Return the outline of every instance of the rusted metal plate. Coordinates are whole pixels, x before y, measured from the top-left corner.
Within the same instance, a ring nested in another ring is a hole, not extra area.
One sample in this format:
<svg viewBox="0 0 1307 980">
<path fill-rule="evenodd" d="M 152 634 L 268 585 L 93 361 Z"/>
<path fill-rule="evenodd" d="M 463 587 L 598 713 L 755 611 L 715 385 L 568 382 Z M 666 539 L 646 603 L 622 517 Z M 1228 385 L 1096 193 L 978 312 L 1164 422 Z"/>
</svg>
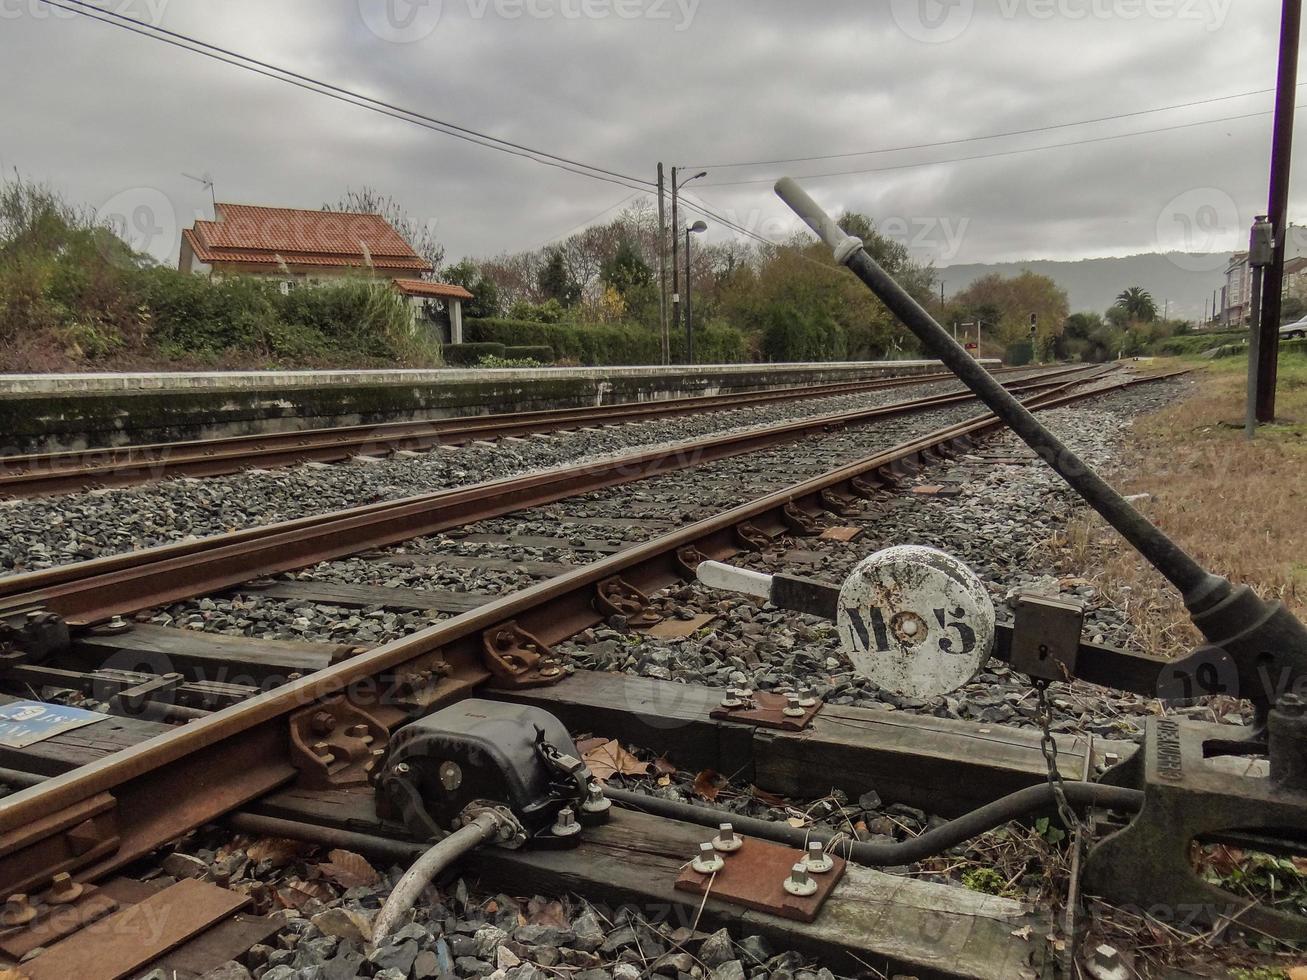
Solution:
<svg viewBox="0 0 1307 980">
<path fill-rule="evenodd" d="M 844 859 L 832 855 L 832 868 L 827 872 L 809 875 L 817 887 L 813 895 L 800 897 L 786 891 L 783 884 L 794 866 L 804 860 L 804 852 L 762 840 L 743 838 L 743 846 L 736 853 L 724 855 L 723 868 L 713 875 L 699 873 L 687 865 L 675 881 L 675 889 L 701 895 L 708 893 L 712 898 L 802 922 L 814 922 L 823 905 L 844 874 L 846 863 Z"/>
<path fill-rule="evenodd" d="M 35 949 L 49 946 L 117 910 L 120 904 L 108 895 L 93 890 L 93 886 L 87 886 L 88 890 L 74 902 L 66 905 L 43 906 L 35 920 L 23 927 L 8 930 L 0 935 L 0 951 L 15 960 L 19 960 Z"/>
<path fill-rule="evenodd" d="M 718 618 L 717 614 L 711 613 L 695 614 L 691 619 L 682 619 L 676 618 L 666 619 L 647 628 L 637 631 L 648 637 L 660 639 L 683 639 L 692 635 L 698 630 L 706 626 Z"/>
<path fill-rule="evenodd" d="M 843 526 L 827 527 L 820 535 L 820 539 L 844 542 L 852 541 L 863 533 L 863 529 L 859 527 Z"/>
<path fill-rule="evenodd" d="M 119 980 L 240 909 L 249 901 L 248 897 L 193 879 L 185 879 L 134 905 L 92 924 L 22 966 L 29 980 Z"/>
<path fill-rule="evenodd" d="M 789 706 L 789 699 L 784 695 L 765 692 L 754 692 L 738 707 L 728 707 L 720 705 L 710 711 L 709 715 L 712 719 L 729 721 L 785 731 L 797 732 L 807 728 L 824 703 L 814 698 L 811 705 L 800 705 L 803 711 L 802 715 L 786 715 L 785 711 Z"/>
</svg>

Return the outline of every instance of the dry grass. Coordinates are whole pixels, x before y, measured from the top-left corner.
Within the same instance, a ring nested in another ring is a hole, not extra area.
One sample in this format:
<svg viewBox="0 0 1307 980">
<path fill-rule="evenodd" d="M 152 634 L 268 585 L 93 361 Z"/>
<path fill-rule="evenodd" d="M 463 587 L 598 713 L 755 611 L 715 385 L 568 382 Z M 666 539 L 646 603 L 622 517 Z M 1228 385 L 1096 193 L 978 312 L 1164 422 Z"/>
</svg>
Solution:
<svg viewBox="0 0 1307 980">
<path fill-rule="evenodd" d="M 1115 484 L 1126 494 L 1150 494 L 1150 499 L 1136 506 L 1206 566 L 1236 582 L 1252 584 L 1262 595 L 1282 600 L 1299 615 L 1307 614 L 1307 381 L 1307 357 L 1288 355 L 1281 358 L 1277 424 L 1264 427 L 1251 445 L 1235 425 L 1242 417 L 1245 365 L 1236 358 L 1202 366 L 1198 389 L 1172 406 L 1136 422 L 1136 438 L 1111 475 Z M 1095 515 L 1086 511 L 1049 543 L 1066 573 L 1088 578 L 1111 603 L 1121 608 L 1137 631 L 1141 648 L 1162 655 L 1174 655 L 1201 642 L 1176 592 Z"/>
</svg>

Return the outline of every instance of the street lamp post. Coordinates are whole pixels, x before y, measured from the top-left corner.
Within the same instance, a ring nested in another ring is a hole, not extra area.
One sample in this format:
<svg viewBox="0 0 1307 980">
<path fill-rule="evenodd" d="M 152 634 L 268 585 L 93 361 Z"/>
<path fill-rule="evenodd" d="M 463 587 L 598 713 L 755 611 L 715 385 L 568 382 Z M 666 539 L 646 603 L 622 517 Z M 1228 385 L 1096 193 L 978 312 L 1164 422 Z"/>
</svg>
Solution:
<svg viewBox="0 0 1307 980">
<path fill-rule="evenodd" d="M 707 228 L 705 221 L 699 220 L 687 227 L 685 234 L 685 272 L 686 348 L 687 352 L 686 364 L 694 364 L 694 357 L 691 296 L 691 258 L 690 237 L 692 233 L 697 234 L 705 232 Z"/>
<path fill-rule="evenodd" d="M 672 268 L 673 272 L 672 295 L 672 324 L 679 325 L 681 319 L 680 312 L 679 259 L 679 236 L 680 232 L 678 220 L 680 188 L 692 181 L 707 176 L 707 171 L 701 171 L 683 180 L 679 179 L 678 168 L 673 167 L 671 173 Z"/>
</svg>

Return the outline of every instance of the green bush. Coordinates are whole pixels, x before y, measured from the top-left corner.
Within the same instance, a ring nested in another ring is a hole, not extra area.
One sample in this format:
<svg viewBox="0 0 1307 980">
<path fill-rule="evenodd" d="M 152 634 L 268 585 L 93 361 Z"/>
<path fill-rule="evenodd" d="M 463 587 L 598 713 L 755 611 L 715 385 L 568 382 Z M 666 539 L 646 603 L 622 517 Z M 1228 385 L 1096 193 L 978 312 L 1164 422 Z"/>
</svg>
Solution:
<svg viewBox="0 0 1307 980">
<path fill-rule="evenodd" d="M 503 357 L 509 360 L 528 360 L 543 364 L 551 364 L 555 360 L 552 347 L 540 345 L 538 346 L 506 346 Z"/>
<path fill-rule="evenodd" d="M 846 340 L 843 329 L 825 313 L 805 311 L 792 307 L 776 307 L 767 312 L 762 335 L 762 350 L 767 361 L 774 362 L 802 362 L 839 360 L 846 356 Z"/>
<path fill-rule="evenodd" d="M 1200 354 L 1231 343 L 1243 343 L 1247 341 L 1248 330 L 1179 335 L 1165 338 L 1150 346 L 1149 353 L 1161 355 L 1181 355 Z"/>
<path fill-rule="evenodd" d="M 661 343 L 656 331 L 631 324 L 600 324 L 546 323 L 501 319 L 470 319 L 465 321 L 465 334 L 471 341 L 503 343 L 506 347 L 549 346 L 552 360 L 574 361 L 587 366 L 647 365 L 661 363 Z M 709 323 L 695 328 L 695 358 L 698 363 L 733 363 L 747 359 L 747 344 L 743 334 L 734 328 L 723 324 Z M 671 339 L 673 360 L 683 358 L 684 337 L 675 333 Z"/>
<path fill-rule="evenodd" d="M 473 342 L 469 343 L 444 345 L 443 352 L 446 364 L 453 366 L 477 366 L 484 358 L 504 358 L 506 349 L 504 344 L 493 342 Z"/>
<path fill-rule="evenodd" d="M 479 368 L 490 369 L 533 369 L 547 366 L 541 362 L 528 358 L 515 358 L 488 356 L 482 358 L 475 366 Z"/>
<path fill-rule="evenodd" d="M 1028 340 L 1023 340 L 1008 345 L 1005 350 L 1002 363 L 1009 366 L 1022 366 L 1030 364 L 1034 358 L 1034 348 L 1032 342 Z"/>
</svg>

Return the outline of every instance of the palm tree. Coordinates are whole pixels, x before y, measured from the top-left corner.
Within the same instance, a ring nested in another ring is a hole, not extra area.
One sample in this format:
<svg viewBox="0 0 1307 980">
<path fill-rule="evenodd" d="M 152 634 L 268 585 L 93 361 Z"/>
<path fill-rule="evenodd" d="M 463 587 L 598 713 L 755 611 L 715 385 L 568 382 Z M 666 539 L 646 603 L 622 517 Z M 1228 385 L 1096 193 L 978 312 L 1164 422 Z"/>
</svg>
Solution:
<svg viewBox="0 0 1307 980">
<path fill-rule="evenodd" d="M 1157 308 L 1154 300 L 1149 292 L 1140 286 L 1132 286 L 1120 293 L 1116 299 L 1115 306 L 1121 309 L 1133 320 L 1143 322 L 1151 322 L 1157 317 Z"/>
</svg>

